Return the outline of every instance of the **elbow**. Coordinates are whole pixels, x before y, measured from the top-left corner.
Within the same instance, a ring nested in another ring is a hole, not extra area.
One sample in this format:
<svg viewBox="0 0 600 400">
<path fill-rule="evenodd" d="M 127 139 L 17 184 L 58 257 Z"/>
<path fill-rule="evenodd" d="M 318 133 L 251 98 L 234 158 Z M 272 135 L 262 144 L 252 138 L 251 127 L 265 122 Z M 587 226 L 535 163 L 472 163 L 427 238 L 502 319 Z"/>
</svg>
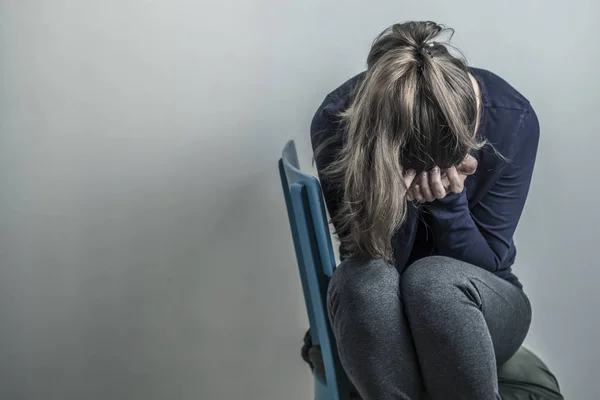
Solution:
<svg viewBox="0 0 600 400">
<path fill-rule="evenodd" d="M 493 250 L 491 251 L 492 255 L 490 265 L 491 268 L 489 270 L 494 273 L 502 270 L 507 263 L 512 264 L 512 261 L 514 261 L 514 251 L 510 251 L 515 247 L 511 247 L 508 252 L 504 252 L 503 254 Z"/>
</svg>

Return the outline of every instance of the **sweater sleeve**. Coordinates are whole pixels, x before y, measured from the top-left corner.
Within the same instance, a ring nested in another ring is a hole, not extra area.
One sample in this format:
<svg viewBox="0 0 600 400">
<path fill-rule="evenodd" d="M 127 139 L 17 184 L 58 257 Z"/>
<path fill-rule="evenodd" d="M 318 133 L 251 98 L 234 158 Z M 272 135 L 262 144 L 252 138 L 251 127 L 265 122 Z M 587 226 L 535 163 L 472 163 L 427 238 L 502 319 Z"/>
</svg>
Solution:
<svg viewBox="0 0 600 400">
<path fill-rule="evenodd" d="M 482 200 L 470 209 L 465 191 L 459 194 L 451 194 L 442 199 L 426 204 L 423 208 L 432 215 L 432 227 L 438 254 L 467 262 L 492 272 L 497 271 L 509 254 L 512 243 L 512 239 L 523 210 L 529 189 L 536 157 L 539 138 L 539 125 L 535 112 L 531 109 L 522 117 L 522 122 L 515 137 L 519 142 L 515 156 L 508 160 L 500 172 L 495 184 Z"/>
</svg>

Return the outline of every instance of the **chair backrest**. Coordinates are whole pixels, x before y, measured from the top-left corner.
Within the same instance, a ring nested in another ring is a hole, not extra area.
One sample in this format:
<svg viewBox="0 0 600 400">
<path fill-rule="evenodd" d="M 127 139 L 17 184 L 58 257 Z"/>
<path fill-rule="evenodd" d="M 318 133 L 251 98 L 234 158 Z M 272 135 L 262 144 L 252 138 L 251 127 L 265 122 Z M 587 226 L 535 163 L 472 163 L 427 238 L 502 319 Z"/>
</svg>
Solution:
<svg viewBox="0 0 600 400">
<path fill-rule="evenodd" d="M 326 295 L 328 283 L 335 267 L 335 261 L 320 184 L 314 176 L 301 172 L 294 141 L 289 141 L 284 148 L 279 164 L 279 169 L 299 270 L 310 326 L 313 344 L 320 345 L 323 358 L 327 386 L 332 400 L 344 400 L 349 398 L 348 381 L 339 361 L 335 342 L 328 321 L 326 303 Z"/>
</svg>

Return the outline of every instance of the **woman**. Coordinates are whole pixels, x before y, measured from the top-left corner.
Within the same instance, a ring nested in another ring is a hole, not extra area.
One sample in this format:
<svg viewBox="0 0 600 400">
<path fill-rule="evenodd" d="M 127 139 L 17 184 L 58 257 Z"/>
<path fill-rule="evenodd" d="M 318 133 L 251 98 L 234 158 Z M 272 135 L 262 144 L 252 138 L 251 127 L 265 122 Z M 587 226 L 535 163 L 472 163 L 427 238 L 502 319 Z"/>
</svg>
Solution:
<svg viewBox="0 0 600 400">
<path fill-rule="evenodd" d="M 368 56 L 366 72 L 356 76 L 328 95 L 316 114 L 311 127 L 311 138 L 327 206 L 340 241 L 342 262 L 333 275 L 328 292 L 329 316 L 343 366 L 363 399 L 498 399 L 497 366 L 507 361 L 521 347 L 530 326 L 531 306 L 516 276 L 510 271 L 516 255 L 513 237 L 530 186 L 539 136 L 538 120 L 529 102 L 505 81 L 488 71 L 468 67 L 462 58 L 449 53 L 449 45 L 440 42 L 448 30 L 433 22 L 412 22 L 391 26 L 376 39 Z"/>
</svg>

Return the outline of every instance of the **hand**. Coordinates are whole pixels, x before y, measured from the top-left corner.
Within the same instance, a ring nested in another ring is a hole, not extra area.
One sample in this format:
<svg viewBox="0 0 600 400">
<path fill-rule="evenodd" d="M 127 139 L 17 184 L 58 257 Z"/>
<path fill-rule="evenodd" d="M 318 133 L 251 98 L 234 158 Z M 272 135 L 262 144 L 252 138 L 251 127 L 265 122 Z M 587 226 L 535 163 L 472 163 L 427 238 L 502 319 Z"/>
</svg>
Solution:
<svg viewBox="0 0 600 400">
<path fill-rule="evenodd" d="M 416 201 L 420 203 L 429 202 L 443 198 L 450 192 L 457 193 L 461 193 L 464 189 L 464 182 L 467 177 L 475 172 L 478 164 L 476 159 L 469 154 L 462 163 L 457 167 L 453 167 L 442 170 L 436 166 L 430 171 L 421 173 L 417 179 L 413 179 L 407 195 L 409 201 Z"/>
<path fill-rule="evenodd" d="M 403 177 L 404 179 L 405 187 L 409 189 L 410 190 L 412 184 L 415 179 L 416 175 L 416 171 L 414 170 L 406 170 Z"/>
</svg>

